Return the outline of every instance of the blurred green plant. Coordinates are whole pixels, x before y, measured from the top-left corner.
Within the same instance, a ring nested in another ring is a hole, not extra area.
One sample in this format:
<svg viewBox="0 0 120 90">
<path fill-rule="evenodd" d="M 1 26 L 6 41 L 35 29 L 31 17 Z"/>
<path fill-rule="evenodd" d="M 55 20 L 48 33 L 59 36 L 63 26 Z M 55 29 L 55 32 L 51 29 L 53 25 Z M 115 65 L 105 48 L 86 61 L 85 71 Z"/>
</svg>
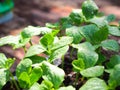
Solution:
<svg viewBox="0 0 120 90">
<path fill-rule="evenodd" d="M 6 58 L 4 54 L 0 53 L 0 74 L 1 72 L 0 78 L 2 79 L 0 82 L 0 89 L 9 81 L 10 81 L 16 85 L 17 89 L 18 90 L 20 90 L 20 88 L 32 90 L 75 90 L 75 88 L 77 84 L 77 80 L 81 77 L 81 82 L 84 85 L 80 86 L 79 85 L 79 90 L 115 90 L 116 87 L 120 86 L 119 80 L 120 78 L 120 55 L 117 55 L 117 51 L 118 53 L 120 49 L 120 46 L 116 40 L 109 39 L 110 36 L 115 36 L 119 37 L 120 35 L 120 31 L 119 26 L 108 24 L 116 19 L 114 15 L 110 15 L 106 16 L 100 14 L 102 13 L 98 11 L 98 8 L 96 4 L 91 0 L 86 0 L 82 5 L 82 9 L 77 9 L 72 11 L 68 17 L 63 18 L 58 22 L 54 24 L 47 23 L 45 27 L 37 27 L 29 26 L 24 29 L 19 35 L 15 36 L 8 36 L 0 38 L 0 46 L 7 45 L 5 44 L 10 45 L 15 49 L 19 48 L 23 48 L 25 52 L 25 56 L 17 66 L 16 70 L 16 74 L 17 80 L 15 80 L 15 79 L 10 71 L 10 68 L 12 64 L 13 64 L 15 60 L 13 59 Z M 72 58 L 73 54 L 77 49 L 77 55 L 76 60 L 72 61 L 73 70 L 76 74 L 76 79 L 72 85 L 68 86 L 64 86 L 64 83 L 63 83 L 65 75 L 64 68 L 64 58 L 66 54 L 66 53 L 70 53 L 69 58 L 73 59 Z M 32 43 L 31 38 L 37 35 L 42 35 L 40 38 L 39 43 L 34 45 Z M 104 50 L 108 52 L 110 51 L 115 52 L 115 53 L 116 54 L 109 58 L 102 53 L 103 49 Z M 62 67 L 54 65 L 54 61 L 61 58 L 62 64 L 61 62 Z M 26 49 L 26 44 L 28 43 L 31 45 L 29 49 Z M 109 75 L 109 76 L 108 80 L 104 79 L 106 74 Z M 39 54 L 44 54 L 47 56 L 45 57 L 39 56 Z M 61 31 L 65 31 L 65 34 L 62 34 Z M 39 83 L 37 82 L 41 79 L 42 81 Z M 12 76 L 12 81 L 11 79 Z"/>
</svg>

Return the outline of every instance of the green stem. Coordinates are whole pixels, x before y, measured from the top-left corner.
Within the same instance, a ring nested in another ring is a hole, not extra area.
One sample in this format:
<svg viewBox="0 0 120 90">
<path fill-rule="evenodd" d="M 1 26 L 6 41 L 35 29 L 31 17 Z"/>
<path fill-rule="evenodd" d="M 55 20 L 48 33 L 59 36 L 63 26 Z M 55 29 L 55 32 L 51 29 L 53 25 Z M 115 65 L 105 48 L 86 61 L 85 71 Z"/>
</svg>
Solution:
<svg viewBox="0 0 120 90">
<path fill-rule="evenodd" d="M 26 47 L 24 45 L 23 47 L 25 54 L 27 51 Z"/>
<path fill-rule="evenodd" d="M 70 57 L 72 60 L 72 56 L 74 49 L 73 47 L 70 53 Z"/>
<path fill-rule="evenodd" d="M 79 73 L 77 71 L 75 81 L 75 87 L 77 84 L 78 79 L 79 77 Z"/>
<path fill-rule="evenodd" d="M 10 72 L 10 77 L 11 75 L 12 80 L 15 85 L 17 89 L 18 90 L 20 90 L 20 88 L 19 88 L 17 83 L 15 79 L 14 78 L 13 74 Z"/>
<path fill-rule="evenodd" d="M 84 77 L 82 77 L 81 80 L 82 83 L 84 81 Z"/>
<path fill-rule="evenodd" d="M 31 39 L 29 42 L 31 46 L 33 45 Z"/>
<path fill-rule="evenodd" d="M 9 79 L 10 81 L 11 87 L 13 90 L 13 84 L 11 80 Z"/>
<path fill-rule="evenodd" d="M 64 54 L 61 59 L 62 59 L 62 70 L 64 67 Z"/>
</svg>

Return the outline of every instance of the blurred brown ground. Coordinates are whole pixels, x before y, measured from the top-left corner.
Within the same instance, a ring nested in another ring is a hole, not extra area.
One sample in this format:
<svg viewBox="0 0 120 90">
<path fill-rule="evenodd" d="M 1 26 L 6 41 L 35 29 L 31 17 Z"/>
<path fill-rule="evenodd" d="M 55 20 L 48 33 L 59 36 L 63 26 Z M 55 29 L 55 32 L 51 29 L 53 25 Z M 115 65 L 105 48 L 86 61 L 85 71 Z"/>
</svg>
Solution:
<svg viewBox="0 0 120 90">
<path fill-rule="evenodd" d="M 68 16 L 72 9 L 79 8 L 81 7 L 81 3 L 85 0 L 14 0 L 15 2 L 15 8 L 13 9 L 14 17 L 12 20 L 2 25 L 0 25 L 0 37 L 2 37 L 8 35 L 15 35 L 19 34 L 20 31 L 25 27 L 29 25 L 38 26 L 44 26 L 46 22 L 55 22 L 59 20 L 60 18 L 61 17 Z M 104 12 L 106 15 L 111 14 L 113 14 L 117 16 L 117 17 L 116 21 L 120 20 L 120 0 L 94 0 L 97 4 L 100 9 L 100 11 Z M 18 61 L 23 58 L 24 54 L 22 49 L 20 49 L 13 51 L 10 46 L 5 46 L 0 48 L 0 52 L 6 53 L 5 54 L 9 57 L 16 57 L 17 60 Z M 34 43 L 37 43 L 38 41 L 38 37 L 34 37 L 33 40 Z M 120 38 L 118 38 L 112 37 L 115 39 L 119 41 L 120 44 Z M 116 22 L 113 23 L 116 24 Z M 17 63 L 19 62 L 15 62 Z"/>
</svg>

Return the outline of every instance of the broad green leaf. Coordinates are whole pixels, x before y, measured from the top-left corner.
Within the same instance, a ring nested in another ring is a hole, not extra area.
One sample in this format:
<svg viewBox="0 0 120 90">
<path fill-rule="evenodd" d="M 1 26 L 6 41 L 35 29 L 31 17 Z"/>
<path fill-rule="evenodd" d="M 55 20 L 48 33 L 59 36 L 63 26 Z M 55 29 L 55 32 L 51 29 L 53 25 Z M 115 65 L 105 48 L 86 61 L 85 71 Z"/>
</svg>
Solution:
<svg viewBox="0 0 120 90">
<path fill-rule="evenodd" d="M 95 17 L 87 21 L 88 22 L 95 24 L 99 27 L 101 28 L 102 27 L 108 25 L 108 21 L 107 21 L 105 16 L 101 17 Z"/>
<path fill-rule="evenodd" d="M 98 78 L 92 78 L 88 80 L 79 90 L 108 90 L 108 88 L 105 82 L 105 81 L 102 80 Z"/>
<path fill-rule="evenodd" d="M 120 31 L 118 27 L 114 26 L 109 26 L 108 29 L 109 29 L 109 33 L 112 35 L 116 36 L 120 36 Z"/>
<path fill-rule="evenodd" d="M 33 56 L 37 54 L 39 54 L 45 51 L 46 51 L 45 47 L 43 47 L 43 46 L 39 44 L 40 45 L 34 45 L 29 48 L 25 56 L 25 57 L 29 57 Z"/>
<path fill-rule="evenodd" d="M 111 15 L 107 16 L 97 17 L 91 18 L 93 19 L 88 20 L 88 22 L 96 24 L 98 27 L 102 27 L 108 25 L 108 23 L 115 20 L 115 19 L 114 15 Z"/>
<path fill-rule="evenodd" d="M 120 47 L 117 41 L 113 40 L 106 40 L 102 42 L 101 45 L 104 49 L 111 50 L 117 52 L 120 50 Z"/>
<path fill-rule="evenodd" d="M 26 27 L 21 33 L 21 36 L 24 38 L 29 38 L 36 35 L 42 34 L 51 33 L 53 31 L 51 29 L 44 27 L 37 27 L 30 26 Z"/>
<path fill-rule="evenodd" d="M 94 66 L 97 62 L 98 58 L 98 54 L 92 49 L 95 48 L 91 45 L 88 45 L 90 44 L 86 42 L 78 45 L 80 46 L 76 49 L 78 49 L 77 56 L 79 61 L 79 59 L 82 60 L 83 60 L 85 67 L 86 68 L 88 68 Z M 74 47 L 74 46 L 73 45 L 73 47 Z"/>
<path fill-rule="evenodd" d="M 94 38 L 92 42 L 94 43 L 92 44 L 100 44 L 102 41 L 107 39 L 108 37 L 108 27 L 106 26 L 103 27 L 99 29 L 101 30 L 96 31 L 93 35 L 93 39 Z M 102 37 L 101 38 L 101 36 L 102 36 Z"/>
<path fill-rule="evenodd" d="M 94 45 L 93 47 L 92 44 L 88 42 L 83 42 L 85 43 L 77 44 L 72 44 L 73 47 L 77 49 L 79 49 L 81 47 L 94 51 L 95 49 Z"/>
<path fill-rule="evenodd" d="M 18 81 L 21 88 L 29 88 L 31 83 L 30 82 L 30 78 L 27 72 L 21 72 L 18 78 Z"/>
<path fill-rule="evenodd" d="M 59 48 L 53 51 L 52 52 L 50 55 L 50 59 L 49 57 L 50 62 L 53 62 L 55 59 L 60 58 L 64 55 L 66 55 L 64 54 L 68 51 L 69 47 L 67 44 L 66 46 Z"/>
<path fill-rule="evenodd" d="M 79 72 L 85 68 L 85 65 L 83 60 L 81 59 L 82 60 L 78 59 L 80 60 L 75 60 L 72 62 L 73 70 L 77 72 Z"/>
<path fill-rule="evenodd" d="M 116 19 L 115 15 L 111 14 L 107 16 L 106 19 L 108 22 L 112 22 L 113 21 Z"/>
<path fill-rule="evenodd" d="M 120 64 L 120 55 L 115 55 L 111 57 L 110 60 L 106 65 L 108 69 L 113 68 L 114 68 L 115 65 Z"/>
<path fill-rule="evenodd" d="M 29 90 L 41 90 L 40 87 L 40 86 L 37 82 L 35 83 L 31 86 Z"/>
<path fill-rule="evenodd" d="M 93 35 L 95 35 L 93 34 L 99 30 L 99 29 L 96 25 L 92 24 L 88 25 L 87 25 L 80 27 L 80 32 L 83 36 L 83 38 L 84 36 L 86 40 L 90 42 L 94 43 L 94 39 L 95 39 Z"/>
<path fill-rule="evenodd" d="M 52 83 L 56 89 L 57 88 L 61 85 L 62 81 L 63 82 L 65 74 L 63 70 L 58 67 L 53 65 L 49 63 L 44 61 L 42 64 L 43 76 L 42 76 L 44 80 L 46 80 L 52 82 Z"/>
<path fill-rule="evenodd" d="M 113 72 L 113 69 L 105 69 L 105 72 L 110 74 L 111 73 Z"/>
<path fill-rule="evenodd" d="M 19 48 L 24 46 L 29 42 L 31 38 L 24 38 L 20 37 L 19 43 L 14 45 L 13 49 L 14 47 L 14 49 Z"/>
<path fill-rule="evenodd" d="M 44 57 L 39 56 L 35 55 L 36 56 L 32 56 L 28 58 L 32 61 L 33 65 L 34 64 L 40 63 L 46 60 L 46 58 Z"/>
<path fill-rule="evenodd" d="M 9 35 L 11 36 L 7 36 L 0 39 L 0 46 L 6 45 L 7 44 L 13 46 L 14 49 L 19 48 L 23 46 L 25 46 L 25 44 L 27 44 L 30 40 L 30 38 L 24 38 L 26 37 L 23 38 L 19 35 L 15 36 Z"/>
<path fill-rule="evenodd" d="M 77 56 L 78 54 L 78 59 L 82 59 L 84 61 L 85 67 L 86 68 L 88 68 L 95 65 L 98 59 L 98 54 L 94 51 L 80 48 L 79 50 L 78 48 L 78 52 Z"/>
<path fill-rule="evenodd" d="M 40 43 L 45 47 L 49 49 L 49 45 L 51 45 L 53 43 L 54 39 L 53 35 L 51 34 L 47 34 L 45 35 L 40 39 Z"/>
<path fill-rule="evenodd" d="M 83 2 L 82 7 L 82 11 L 84 15 L 86 18 L 86 19 L 90 19 L 94 17 L 97 13 L 98 12 L 98 8 L 97 5 L 92 1 L 94 0 L 87 0 Z"/>
<path fill-rule="evenodd" d="M 72 86 L 69 86 L 65 87 L 61 87 L 57 90 L 74 90 L 76 89 Z"/>
<path fill-rule="evenodd" d="M 1 90 L 4 85 L 6 84 L 9 79 L 9 71 L 5 69 L 0 69 L 0 90 Z"/>
<path fill-rule="evenodd" d="M 73 26 L 71 27 L 66 29 L 66 34 L 69 36 L 73 37 L 73 43 L 78 44 L 76 43 L 80 43 L 80 42 L 83 38 L 80 32 L 80 31 L 79 27 L 75 26 Z"/>
<path fill-rule="evenodd" d="M 18 65 L 16 69 L 16 74 L 18 78 L 22 72 L 30 73 L 31 71 L 31 67 L 32 69 L 31 64 L 32 66 L 32 61 L 29 59 L 23 59 Z"/>
<path fill-rule="evenodd" d="M 63 47 L 72 43 L 73 39 L 73 38 L 68 36 L 64 36 L 60 38 L 61 39 L 56 42 L 51 46 L 51 50 L 55 50 Z"/>
<path fill-rule="evenodd" d="M 102 75 L 104 71 L 104 66 L 95 66 L 93 67 L 88 68 L 84 70 L 83 70 L 80 72 L 82 76 L 87 77 L 97 77 Z"/>
<path fill-rule="evenodd" d="M 30 81 L 31 86 L 32 85 L 39 80 L 42 75 L 42 69 L 39 67 L 34 67 L 32 70 L 31 74 L 29 75 Z"/>
<path fill-rule="evenodd" d="M 53 85 L 50 81 L 45 80 L 41 82 L 43 83 L 40 84 L 40 90 L 54 90 L 52 89 Z"/>
<path fill-rule="evenodd" d="M 110 87 L 114 90 L 117 86 L 120 86 L 120 64 L 119 64 L 115 66 L 111 74 L 110 75 L 108 83 Z"/>
<path fill-rule="evenodd" d="M 18 36 L 14 36 L 10 35 L 8 36 L 7 36 L 0 38 L 0 46 L 6 45 L 6 44 L 14 46 L 15 45 L 19 43 L 20 38 L 19 34 Z"/>
<path fill-rule="evenodd" d="M 72 21 L 73 24 L 78 25 L 79 25 L 84 22 L 84 17 L 82 13 L 82 10 L 80 9 L 74 9 L 70 14 L 69 16 L 71 21 Z"/>
</svg>

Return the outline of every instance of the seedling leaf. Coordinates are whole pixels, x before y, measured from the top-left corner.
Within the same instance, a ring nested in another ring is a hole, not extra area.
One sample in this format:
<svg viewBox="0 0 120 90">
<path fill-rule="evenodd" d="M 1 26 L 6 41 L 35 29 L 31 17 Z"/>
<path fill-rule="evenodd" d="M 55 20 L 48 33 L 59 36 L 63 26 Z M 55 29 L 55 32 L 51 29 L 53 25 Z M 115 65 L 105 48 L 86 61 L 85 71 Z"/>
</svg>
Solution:
<svg viewBox="0 0 120 90">
<path fill-rule="evenodd" d="M 113 40 L 106 40 L 102 42 L 101 45 L 104 49 L 111 50 L 117 52 L 120 50 L 120 47 L 117 41 Z"/>
<path fill-rule="evenodd" d="M 40 45 L 34 45 L 29 48 L 25 56 L 25 57 L 29 57 L 33 56 L 37 54 L 39 54 L 47 50 L 46 49 L 46 48 L 39 44 Z"/>
<path fill-rule="evenodd" d="M 86 18 L 86 19 L 90 19 L 94 17 L 97 13 L 98 12 L 98 8 L 97 5 L 92 1 L 94 0 L 87 0 L 83 2 L 82 6 L 82 10 L 83 14 Z"/>
<path fill-rule="evenodd" d="M 83 70 L 80 72 L 82 76 L 87 77 L 97 77 L 102 75 L 104 71 L 104 66 L 95 66 L 93 67 L 88 68 L 84 70 Z"/>
<path fill-rule="evenodd" d="M 108 90 L 108 88 L 105 82 L 105 81 L 102 80 L 98 78 L 92 78 L 88 80 L 79 90 Z"/>
<path fill-rule="evenodd" d="M 61 84 L 63 82 L 65 74 L 63 70 L 49 63 L 44 61 L 42 64 L 43 76 L 42 76 L 44 80 L 51 81 L 55 88 L 58 88 Z"/>
<path fill-rule="evenodd" d="M 120 55 L 115 55 L 111 57 L 109 63 L 108 61 L 106 65 L 108 69 L 110 69 L 114 68 L 115 65 L 120 64 Z"/>
<path fill-rule="evenodd" d="M 71 27 L 66 29 L 66 34 L 69 36 L 73 37 L 73 43 L 78 44 L 76 43 L 80 43 L 80 42 L 83 38 L 80 32 L 80 31 L 79 27 L 75 26 L 73 26 Z"/>
</svg>

